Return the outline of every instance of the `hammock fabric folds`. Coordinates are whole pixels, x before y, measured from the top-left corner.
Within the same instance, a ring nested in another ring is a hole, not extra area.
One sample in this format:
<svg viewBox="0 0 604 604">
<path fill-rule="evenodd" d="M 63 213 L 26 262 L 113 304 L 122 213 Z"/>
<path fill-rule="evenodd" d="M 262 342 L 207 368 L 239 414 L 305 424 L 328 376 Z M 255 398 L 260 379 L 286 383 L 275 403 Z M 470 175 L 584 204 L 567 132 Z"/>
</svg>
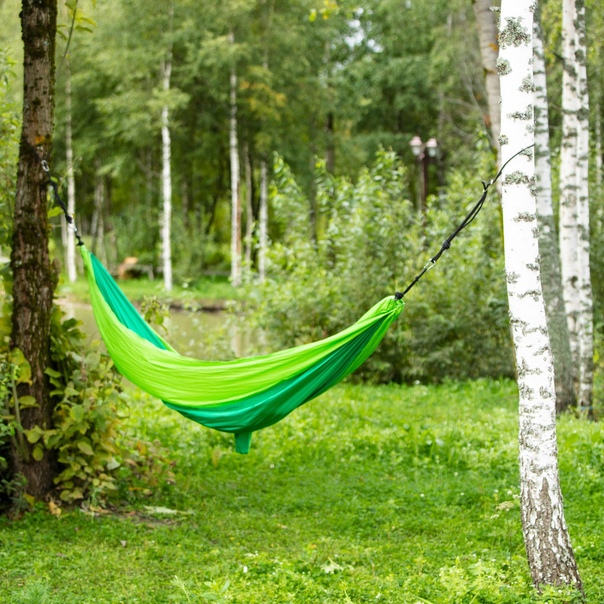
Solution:
<svg viewBox="0 0 604 604">
<path fill-rule="evenodd" d="M 234 434 L 237 452 L 248 453 L 252 432 L 274 424 L 300 406 L 321 394 L 358 368 L 375 350 L 392 322 L 398 317 L 404 306 L 403 301 L 390 296 L 379 302 L 354 324 L 341 332 L 323 340 L 262 356 L 245 358 L 227 362 L 210 362 L 179 355 L 172 347 L 153 331 L 127 299 L 103 265 L 82 245 L 81 252 L 87 273 L 93 310 L 102 337 L 117 368 L 125 377 L 145 391 L 162 400 L 168 407 L 205 426 Z"/>
</svg>

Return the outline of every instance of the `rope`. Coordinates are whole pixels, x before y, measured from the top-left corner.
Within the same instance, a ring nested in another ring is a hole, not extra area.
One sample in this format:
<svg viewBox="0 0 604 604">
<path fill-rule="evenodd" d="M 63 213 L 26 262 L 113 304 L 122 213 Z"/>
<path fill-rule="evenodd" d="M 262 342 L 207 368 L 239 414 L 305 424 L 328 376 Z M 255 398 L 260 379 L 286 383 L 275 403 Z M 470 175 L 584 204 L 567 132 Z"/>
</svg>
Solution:
<svg viewBox="0 0 604 604">
<path fill-rule="evenodd" d="M 69 213 L 66 205 L 60 195 L 57 179 L 52 177 L 50 173 L 50 168 L 48 162 L 40 157 L 36 148 L 25 139 L 25 144 L 32 154 L 39 162 L 48 179 L 46 185 L 52 188 L 54 199 L 61 209 L 63 211 L 66 221 L 71 227 L 77 240 L 77 246 L 84 246 L 84 242 L 82 240 L 73 218 Z"/>
<path fill-rule="evenodd" d="M 450 249 L 452 241 L 458 236 L 460 232 L 473 222 L 485 203 L 490 187 L 498 180 L 506 166 L 515 158 L 535 145 L 529 145 L 511 156 L 502 166 L 494 178 L 487 183 L 482 182 L 483 188 L 483 192 L 480 198 L 455 230 L 445 239 L 436 255 L 429 260 L 418 275 L 413 280 L 402 292 L 397 291 L 394 295 L 395 299 L 399 300 L 403 298 L 416 284 L 437 262 L 446 250 Z"/>
</svg>

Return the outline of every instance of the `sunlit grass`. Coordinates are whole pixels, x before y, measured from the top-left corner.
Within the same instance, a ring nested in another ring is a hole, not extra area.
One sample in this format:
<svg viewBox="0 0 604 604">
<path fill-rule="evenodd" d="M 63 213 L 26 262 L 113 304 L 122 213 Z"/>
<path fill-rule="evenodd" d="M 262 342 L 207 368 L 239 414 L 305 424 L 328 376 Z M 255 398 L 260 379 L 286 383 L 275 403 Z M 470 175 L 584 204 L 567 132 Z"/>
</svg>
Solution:
<svg viewBox="0 0 604 604">
<path fill-rule="evenodd" d="M 235 602 L 240 603 L 341 603 L 382 602 L 409 603 L 485 603 L 562 602 L 571 600 L 555 593 L 538 597 L 531 589 L 520 526 L 518 496 L 516 392 L 511 382 L 480 381 L 439 386 L 340 386 L 300 409 L 279 424 L 255 434 L 249 456 L 235 454 L 231 437 L 203 428 L 166 409 L 162 404 L 137 394 L 126 429 L 170 452 L 175 481 L 147 485 L 151 494 L 123 486 L 117 501 L 120 511 L 90 517 L 79 510 L 64 510 L 59 518 L 51 516 L 41 504 L 35 513 L 17 521 L 0 520 L 0 602 L 93 603 Z M 590 603 L 604 601 L 604 545 L 601 539 L 601 512 L 604 502 L 604 428 L 569 416 L 560 421 L 560 463 L 568 524 Z"/>
</svg>

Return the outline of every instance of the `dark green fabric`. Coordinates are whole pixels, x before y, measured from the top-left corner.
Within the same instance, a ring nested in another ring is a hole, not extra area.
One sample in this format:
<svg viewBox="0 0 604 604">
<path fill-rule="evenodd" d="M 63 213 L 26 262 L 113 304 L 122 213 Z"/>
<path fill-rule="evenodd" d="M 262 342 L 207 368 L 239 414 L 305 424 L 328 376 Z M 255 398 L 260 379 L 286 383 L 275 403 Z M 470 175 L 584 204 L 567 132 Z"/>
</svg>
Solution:
<svg viewBox="0 0 604 604">
<path fill-rule="evenodd" d="M 237 452 L 248 453 L 252 432 L 274 424 L 298 407 L 316 397 L 354 371 L 376 348 L 391 324 L 403 310 L 403 302 L 392 297 L 384 298 L 354 324 L 341 332 L 323 340 L 267 355 L 226 362 L 202 361 L 179 355 L 146 324 L 99 261 L 82 246 L 81 251 L 87 271 L 93 307 L 98 326 L 107 348 L 120 372 L 139 387 L 162 400 L 166 405 L 187 417 L 208 427 L 235 434 Z"/>
</svg>

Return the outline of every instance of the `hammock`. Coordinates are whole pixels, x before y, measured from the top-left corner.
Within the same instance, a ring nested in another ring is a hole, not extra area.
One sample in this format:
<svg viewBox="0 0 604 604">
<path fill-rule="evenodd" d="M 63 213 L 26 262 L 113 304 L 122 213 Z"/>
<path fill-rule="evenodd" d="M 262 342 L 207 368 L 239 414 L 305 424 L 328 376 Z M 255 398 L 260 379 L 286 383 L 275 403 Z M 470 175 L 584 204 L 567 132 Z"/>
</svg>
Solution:
<svg viewBox="0 0 604 604">
<path fill-rule="evenodd" d="M 86 269 L 95 319 L 108 351 L 120 373 L 143 390 L 160 399 L 170 408 L 207 427 L 234 434 L 237 453 L 248 453 L 253 432 L 276 423 L 300 406 L 320 395 L 358 368 L 375 350 L 392 322 L 398 317 L 405 305 L 399 296 L 390 296 L 379 302 L 354 324 L 341 332 L 322 340 L 264 356 L 245 358 L 227 362 L 203 361 L 180 355 L 144 321 L 97 258 L 83 246 L 79 245 Z"/>
</svg>

